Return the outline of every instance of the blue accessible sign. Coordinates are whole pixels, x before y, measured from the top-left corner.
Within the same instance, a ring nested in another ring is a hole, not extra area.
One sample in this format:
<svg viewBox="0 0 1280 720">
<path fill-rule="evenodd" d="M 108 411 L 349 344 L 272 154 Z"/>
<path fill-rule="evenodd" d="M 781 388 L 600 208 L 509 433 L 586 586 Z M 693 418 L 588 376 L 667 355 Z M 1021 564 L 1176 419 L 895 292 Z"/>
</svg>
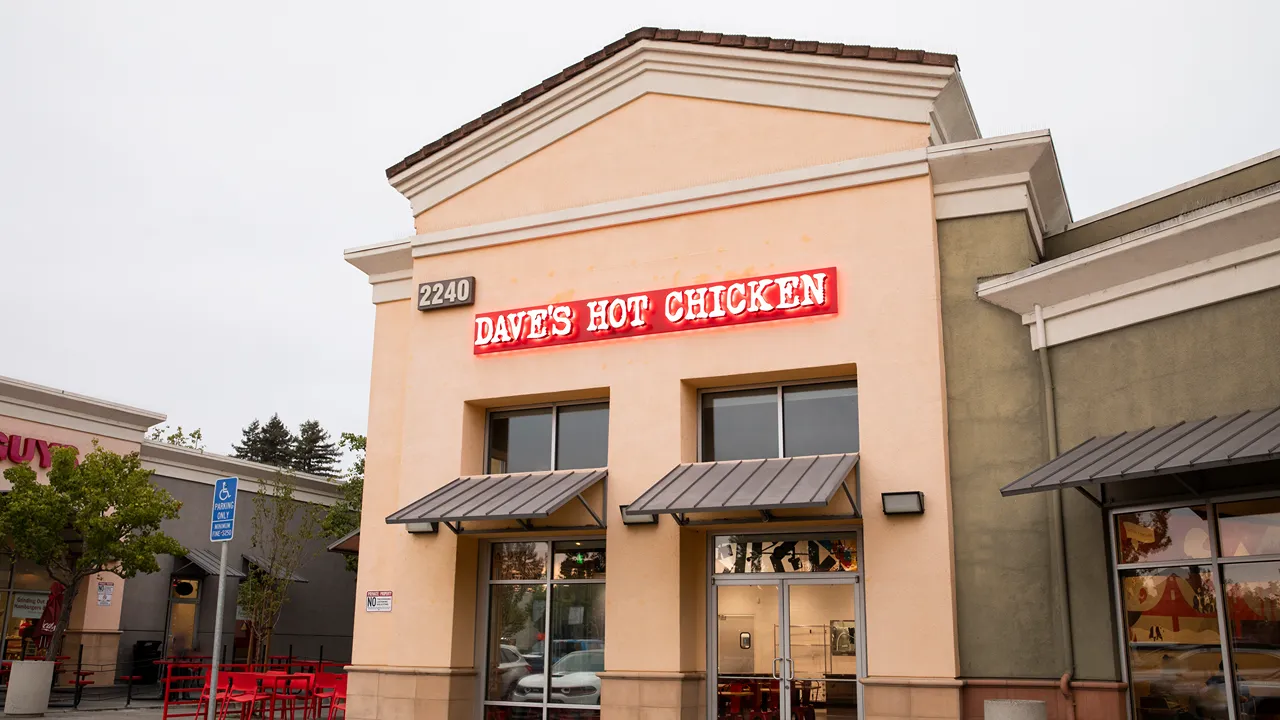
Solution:
<svg viewBox="0 0 1280 720">
<path fill-rule="evenodd" d="M 217 480 L 214 487 L 214 492 L 210 532 L 210 542 L 228 542 L 234 537 L 235 511 L 238 488 L 238 478 L 231 477 Z"/>
</svg>

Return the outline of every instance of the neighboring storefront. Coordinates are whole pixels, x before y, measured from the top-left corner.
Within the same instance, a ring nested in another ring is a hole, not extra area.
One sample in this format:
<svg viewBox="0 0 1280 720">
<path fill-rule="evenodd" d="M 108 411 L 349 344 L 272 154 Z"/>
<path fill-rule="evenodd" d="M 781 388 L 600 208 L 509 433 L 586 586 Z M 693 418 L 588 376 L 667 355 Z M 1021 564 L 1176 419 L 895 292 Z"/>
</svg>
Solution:
<svg viewBox="0 0 1280 720">
<path fill-rule="evenodd" d="M 1073 474 L 1084 450 L 1064 454 L 1043 475 L 1091 490 L 1002 499 L 999 491 L 1089 437 L 1280 405 L 1277 234 L 1271 206 L 1278 159 L 1264 158 L 1074 224 L 1047 131 L 981 140 L 952 55 L 644 28 L 425 147 L 388 170 L 389 181 L 411 202 L 416 236 L 346 252 L 372 285 L 375 325 L 366 486 L 359 577 L 348 712 L 353 719 L 564 720 L 643 718 L 982 718 L 985 699 L 1047 699 L 1051 718 L 1260 717 L 1272 689 L 1270 635 L 1280 602 L 1262 582 L 1273 556 L 1269 504 L 1218 504 L 1212 481 L 1241 464 L 1240 492 L 1276 482 L 1272 425 L 1252 425 L 1250 465 L 1230 453 L 1208 470 L 1182 465 L 1138 498 Z M 1233 638 L 1248 679 L 1213 674 Z"/>
<path fill-rule="evenodd" d="M 235 580 L 245 576 L 254 556 L 250 519 L 259 480 L 274 472 L 273 468 L 242 460 L 143 440 L 148 428 L 166 419 L 163 415 L 7 378 L 0 378 L 0 472 L 18 462 L 30 463 L 42 476 L 47 471 L 52 446 L 73 446 L 82 453 L 91 451 L 94 441 L 117 453 L 140 453 L 144 467 L 155 472 L 151 480 L 183 503 L 181 518 L 163 523 L 163 529 L 186 547 L 189 553 L 181 557 L 160 556 L 161 571 L 127 580 L 108 573 L 88 578 L 77 599 L 62 653 L 89 670 L 96 686 L 109 685 L 125 674 L 154 678 L 154 657 L 168 655 L 202 656 L 212 654 L 218 561 L 217 548 L 208 542 L 212 483 L 219 477 L 238 476 L 247 514 L 230 546 L 228 603 L 223 642 L 229 653 L 243 654 L 247 646 L 247 627 L 235 614 Z M 355 578 L 336 554 L 324 552 L 328 540 L 316 540 L 299 572 L 273 639 L 273 654 L 344 661 L 349 659 Z M 34 655 L 49 641 L 41 622 L 54 583 L 45 571 L 27 560 L 0 554 L 0 604 L 5 632 L 4 660 Z M 329 506 L 340 496 L 340 488 L 324 478 L 294 473 L 295 497 L 299 501 Z"/>
</svg>

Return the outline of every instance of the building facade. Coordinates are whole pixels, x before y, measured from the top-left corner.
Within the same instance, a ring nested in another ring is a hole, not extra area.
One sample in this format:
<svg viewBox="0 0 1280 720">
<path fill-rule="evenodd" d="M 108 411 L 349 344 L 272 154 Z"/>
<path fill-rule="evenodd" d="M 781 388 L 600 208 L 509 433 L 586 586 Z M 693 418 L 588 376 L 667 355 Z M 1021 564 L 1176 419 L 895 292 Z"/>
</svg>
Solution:
<svg viewBox="0 0 1280 720">
<path fill-rule="evenodd" d="M 74 661 L 81 659 L 95 686 L 111 685 L 122 675 L 155 676 L 155 656 L 205 656 L 212 655 L 219 549 L 208 541 L 214 480 L 231 476 L 240 477 L 242 516 L 229 549 L 227 602 L 222 643 L 231 658 L 242 656 L 247 649 L 248 629 L 236 612 L 237 580 L 245 576 L 259 551 L 252 547 L 250 522 L 261 481 L 276 472 L 274 468 L 213 453 L 186 449 L 143 439 L 147 430 L 165 419 L 164 415 L 7 378 L 0 378 L 0 472 L 16 463 L 28 463 L 43 476 L 48 470 L 51 448 L 61 444 L 89 453 L 96 443 L 118 454 L 139 453 L 145 469 L 153 471 L 152 482 L 182 502 L 181 518 L 164 521 L 161 528 L 189 550 L 187 556 L 158 558 L 162 570 L 125 580 L 107 572 L 88 579 L 79 593 L 62 652 Z M 273 639 L 272 654 L 343 661 L 349 660 L 355 578 L 338 555 L 324 551 L 328 540 L 318 539 L 308 548 Z M 36 645 L 31 629 L 43 612 L 53 581 L 43 569 L 26 560 L 6 554 L 0 557 L 0 606 L 5 621 L 5 660 L 19 659 Z M 293 473 L 295 500 L 327 508 L 340 497 L 340 488 L 326 478 Z"/>
<path fill-rule="evenodd" d="M 352 720 L 631 718 L 981 718 L 986 699 L 1046 699 L 1053 718 L 1171 717 L 1183 707 L 1195 717 L 1251 717 L 1264 685 L 1213 676 L 1208 607 L 1225 561 L 1216 549 L 1161 575 L 1150 562 L 1113 554 L 1115 526 L 1163 552 L 1171 534 L 1223 510 L 1150 477 L 1180 476 L 1201 493 L 1214 493 L 1187 468 L 1150 472 L 1141 498 L 1111 488 L 1111 476 L 1071 473 L 1093 437 L 1277 406 L 1275 223 L 1268 225 L 1275 160 L 1267 157 L 1074 224 L 1048 132 L 982 139 L 952 55 L 642 28 L 422 149 L 387 171 L 415 214 L 414 237 L 346 251 L 346 259 L 369 276 L 375 311 L 367 467 L 349 704 Z M 1158 647 L 1125 640 L 1177 572 L 1199 633 Z M 1250 599 L 1255 640 L 1272 612 Z M 1157 508 L 1136 519 L 1123 510 L 1136 501 Z M 1231 653 L 1225 617 L 1218 625 L 1220 650 Z M 1274 446 L 1248 472 L 1256 481 Z M 1193 509 L 1160 515 L 1166 501 Z"/>
</svg>

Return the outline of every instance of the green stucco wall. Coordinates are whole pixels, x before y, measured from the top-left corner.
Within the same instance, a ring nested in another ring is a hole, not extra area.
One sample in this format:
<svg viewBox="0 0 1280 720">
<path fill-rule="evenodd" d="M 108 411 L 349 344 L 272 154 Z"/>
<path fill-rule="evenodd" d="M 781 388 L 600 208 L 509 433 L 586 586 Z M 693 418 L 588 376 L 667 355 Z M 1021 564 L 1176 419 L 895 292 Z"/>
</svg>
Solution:
<svg viewBox="0 0 1280 720">
<path fill-rule="evenodd" d="M 960 665 L 962 677 L 1050 678 L 1061 674 L 1059 633 L 1054 622 L 1046 496 L 1037 494 L 1005 499 L 998 489 L 1044 462 L 1047 456 L 1039 365 L 1019 316 L 979 300 L 974 293 L 978 278 L 1011 272 L 1031 265 L 1034 255 L 1024 214 L 1012 213 L 938 222 L 951 484 L 954 528 Z"/>
</svg>

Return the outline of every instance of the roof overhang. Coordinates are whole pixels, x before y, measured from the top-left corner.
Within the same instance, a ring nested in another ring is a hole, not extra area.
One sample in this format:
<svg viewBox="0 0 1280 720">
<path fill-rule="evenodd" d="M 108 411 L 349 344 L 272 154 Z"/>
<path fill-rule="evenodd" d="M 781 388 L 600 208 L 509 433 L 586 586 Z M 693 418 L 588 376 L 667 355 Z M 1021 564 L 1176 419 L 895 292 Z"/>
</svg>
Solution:
<svg viewBox="0 0 1280 720">
<path fill-rule="evenodd" d="M 496 119 L 467 125 L 456 133 L 458 139 L 397 171 L 389 180 L 410 202 L 415 216 L 440 203 L 641 96 L 654 93 L 929 124 L 935 144 L 979 138 L 980 134 L 956 67 L 788 52 L 763 52 L 754 49 L 642 39 Z"/>
<path fill-rule="evenodd" d="M 860 517 L 856 472 L 858 453 L 787 458 L 688 463 L 678 465 L 623 510 L 626 515 L 647 515 L 670 514 L 679 525 L 714 525 L 756 522 L 773 522 L 856 519 Z M 838 491 L 843 491 L 851 507 L 851 513 L 817 516 L 809 515 L 777 516 L 774 511 L 826 508 Z M 692 519 L 686 516 L 692 513 L 728 513 L 742 511 L 757 513 L 756 517 L 733 517 L 710 519 Z M 847 484 L 850 478 L 856 484 L 852 491 Z"/>
<path fill-rule="evenodd" d="M 0 376 L 0 413 L 28 420 L 138 443 L 147 429 L 165 420 L 167 415 L 6 377 Z"/>
<path fill-rule="evenodd" d="M 218 575 L 220 562 L 219 557 L 208 550 L 202 549 L 188 549 L 181 557 L 185 558 L 189 565 L 194 565 L 207 575 Z M 225 572 L 228 577 L 240 579 L 247 577 L 242 571 L 228 565 Z M 174 569 L 175 573 L 182 570 L 187 566 L 181 566 Z"/>
<path fill-rule="evenodd" d="M 327 551 L 347 555 L 358 555 L 360 543 L 360 527 L 356 529 L 327 546 Z"/>
<path fill-rule="evenodd" d="M 980 281 L 976 292 L 981 299 L 1020 314 L 1030 331 L 1032 348 L 1052 346 L 1248 294 L 1280 286 L 1280 183 L 1273 183 L 1020 271 Z"/>
<path fill-rule="evenodd" d="M 341 484 L 323 477 L 275 467 L 211 452 L 196 450 L 158 442 L 143 441 L 140 453 L 143 467 L 160 476 L 211 485 L 219 478 L 236 477 L 242 479 L 240 490 L 257 493 L 260 489 L 262 480 L 283 472 L 294 488 L 296 500 L 331 506 L 341 497 Z"/>
<path fill-rule="evenodd" d="M 927 157 L 934 188 L 936 219 L 943 220 L 1018 211 L 1025 214 L 1038 258 L 1044 255 L 1046 236 L 1064 230 L 1071 221 L 1071 214 L 1051 136 L 1047 129 L 1020 134 L 952 143 L 928 148 Z"/>
</svg>

